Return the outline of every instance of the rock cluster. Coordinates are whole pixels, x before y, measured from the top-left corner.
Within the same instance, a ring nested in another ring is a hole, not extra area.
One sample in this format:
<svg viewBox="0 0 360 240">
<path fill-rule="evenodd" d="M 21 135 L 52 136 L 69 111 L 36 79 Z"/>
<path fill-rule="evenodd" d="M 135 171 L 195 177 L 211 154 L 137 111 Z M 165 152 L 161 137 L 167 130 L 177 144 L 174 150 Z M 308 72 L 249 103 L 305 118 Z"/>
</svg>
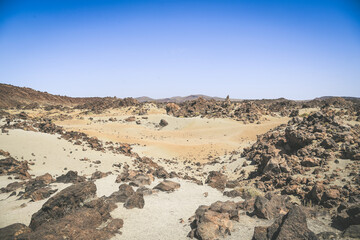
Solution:
<svg viewBox="0 0 360 240">
<path fill-rule="evenodd" d="M 309 230 L 307 225 L 306 216 L 299 206 L 293 206 L 286 215 L 278 218 L 275 221 L 271 226 L 267 227 L 255 227 L 254 233 L 253 240 L 286 240 L 290 239 L 297 240 L 318 240 L 317 236 L 313 232 Z"/>
<path fill-rule="evenodd" d="M 360 169 L 358 160 L 360 151 L 360 129 L 357 127 L 352 127 L 338 122 L 333 115 L 327 115 L 321 112 L 316 112 L 302 119 L 298 117 L 293 118 L 287 125 L 282 125 L 262 135 L 258 136 L 257 142 L 250 147 L 244 149 L 242 156 L 253 161 L 257 166 L 257 170 L 250 175 L 250 178 L 257 179 L 257 187 L 264 191 L 271 191 L 275 189 L 282 189 L 283 193 L 297 196 L 304 201 L 322 205 L 326 207 L 335 207 L 342 201 L 350 197 L 360 193 L 359 184 L 356 184 L 357 179 L 356 174 Z M 344 169 L 335 169 L 330 173 L 329 163 L 335 163 L 344 158 L 349 158 L 355 160 Z M 350 175 L 350 181 L 344 180 L 345 171 L 354 171 Z M 337 180 L 345 183 L 343 187 L 333 183 Z M 293 177 L 296 175 L 303 177 Z"/>
<path fill-rule="evenodd" d="M 220 237 L 224 237 L 231 234 L 233 227 L 231 220 L 239 220 L 240 205 L 232 201 L 222 202 L 218 201 L 208 206 L 203 205 L 198 208 L 195 213 L 195 220 L 191 224 L 192 229 L 188 235 L 188 237 L 206 240 L 218 239 Z"/>
<path fill-rule="evenodd" d="M 168 192 L 172 192 L 177 189 L 180 188 L 180 184 L 169 180 L 164 180 L 164 181 L 160 183 L 156 186 L 155 185 L 154 189 L 159 189 L 157 190 Z"/>
<path fill-rule="evenodd" d="M 143 193 L 139 192 L 135 192 L 132 187 L 124 183 L 119 186 L 119 190 L 111 194 L 108 198 L 108 200 L 109 200 L 116 203 L 117 202 L 122 202 L 124 203 L 124 207 L 128 209 L 137 208 L 143 208 L 145 204 L 144 198 L 143 197 Z"/>
<path fill-rule="evenodd" d="M 358 197 L 354 197 L 350 198 L 348 202 L 344 202 L 338 207 L 337 212 L 333 219 L 333 223 L 332 225 L 336 228 L 343 231 L 343 236 L 346 237 L 356 238 L 360 238 L 360 196 L 356 196 Z"/>
<path fill-rule="evenodd" d="M 28 163 L 27 161 L 19 161 L 10 156 L 0 160 L 0 175 L 8 175 L 12 174 L 16 176 L 16 178 L 21 179 L 30 179 L 31 177 L 27 170 L 29 170 Z"/>
<path fill-rule="evenodd" d="M 14 224 L 4 228 L 0 229 L 0 236 L 7 236 L 1 239 L 58 239 L 60 235 L 64 239 L 108 239 L 115 235 L 123 225 L 122 219 L 111 219 L 110 212 L 117 206 L 103 198 L 95 198 L 96 188 L 94 182 L 85 182 L 75 184 L 63 190 L 47 201 L 37 213 L 33 214 L 29 227 L 22 224 Z"/>
<path fill-rule="evenodd" d="M 135 99 L 131 98 L 127 98 L 121 99 L 106 97 L 108 98 L 101 98 L 97 100 L 87 102 L 87 103 L 76 106 L 75 108 L 80 109 L 82 109 L 90 111 L 93 113 L 98 114 L 103 112 L 104 110 L 112 108 L 116 108 L 134 106 L 138 105 L 140 103 Z"/>
</svg>

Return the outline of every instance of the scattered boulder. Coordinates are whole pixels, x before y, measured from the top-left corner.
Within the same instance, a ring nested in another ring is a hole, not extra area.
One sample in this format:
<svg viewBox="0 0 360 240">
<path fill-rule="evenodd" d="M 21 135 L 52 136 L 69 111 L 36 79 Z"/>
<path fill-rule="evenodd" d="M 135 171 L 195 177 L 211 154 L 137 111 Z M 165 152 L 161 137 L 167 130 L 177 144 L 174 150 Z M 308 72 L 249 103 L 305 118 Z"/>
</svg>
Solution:
<svg viewBox="0 0 360 240">
<path fill-rule="evenodd" d="M 137 208 L 143 209 L 142 208 L 144 207 L 145 203 L 142 193 L 136 192 L 127 198 L 124 204 L 124 207 L 128 209 Z"/>
<path fill-rule="evenodd" d="M 159 125 L 162 127 L 164 127 L 168 125 L 168 122 L 166 120 L 162 119 L 161 118 Z"/>
<path fill-rule="evenodd" d="M 280 215 L 281 214 L 285 214 L 288 210 L 289 206 L 290 208 L 289 198 L 281 195 L 277 195 L 272 193 L 268 193 L 264 196 L 266 197 L 258 196 L 256 197 L 254 205 L 254 210 L 252 214 L 255 215 L 260 218 L 267 219 L 273 219 Z"/>
<path fill-rule="evenodd" d="M 135 194 L 135 192 L 132 187 L 126 184 L 122 184 L 119 186 L 119 190 L 113 193 L 109 196 L 109 199 L 113 200 L 115 202 L 125 202 L 128 198 L 134 194 Z"/>
<path fill-rule="evenodd" d="M 58 219 L 63 217 L 69 212 L 82 206 L 86 200 L 90 198 L 95 197 L 96 191 L 96 185 L 92 182 L 84 182 L 82 183 L 78 183 L 68 187 L 58 193 L 53 197 L 48 200 L 42 207 L 39 211 L 33 214 L 29 227 L 34 231 L 44 223 L 54 219 Z"/>
<path fill-rule="evenodd" d="M 104 173 L 100 171 L 97 171 L 93 173 L 90 179 L 93 180 L 100 179 L 105 177 L 111 174 L 111 172 Z"/>
<path fill-rule="evenodd" d="M 128 184 L 130 185 L 138 187 L 146 185 L 150 185 L 152 181 L 150 177 L 147 175 L 141 174 L 137 174 L 134 178 L 134 180 Z"/>
<path fill-rule="evenodd" d="M 158 178 L 162 178 L 165 179 L 170 177 L 169 173 L 162 167 L 159 167 L 155 170 L 154 175 L 154 176 Z"/>
<path fill-rule="evenodd" d="M 153 194 L 153 190 L 148 188 L 144 186 L 139 187 L 136 191 L 138 193 L 140 193 L 144 195 L 149 195 Z"/>
<path fill-rule="evenodd" d="M 67 172 L 67 173 L 56 178 L 56 182 L 67 183 L 74 183 L 83 182 L 87 179 L 83 176 L 78 176 L 78 175 L 77 171 L 73 171 L 71 170 Z"/>
<path fill-rule="evenodd" d="M 0 161 L 0 175 L 7 175 L 14 174 L 19 178 L 24 180 L 26 179 L 30 179 L 31 177 L 27 170 L 29 170 L 28 163 L 27 161 L 18 161 L 11 157 L 6 157 L 8 158 L 2 159 Z"/>
<path fill-rule="evenodd" d="M 155 185 L 154 189 L 157 189 L 161 191 L 172 192 L 176 189 L 180 188 L 180 184 L 169 180 L 164 180 L 164 181 L 160 183 L 156 186 Z"/>
<path fill-rule="evenodd" d="M 223 174 L 218 171 L 211 171 L 209 174 L 207 179 L 205 183 L 212 187 L 217 189 L 221 191 L 223 191 L 225 188 L 227 181 L 227 176 Z"/>
<path fill-rule="evenodd" d="M 8 184 L 5 188 L 1 188 L 0 191 L 1 193 L 5 193 L 12 192 L 18 189 L 23 187 L 25 183 L 26 182 L 15 182 Z"/>
</svg>

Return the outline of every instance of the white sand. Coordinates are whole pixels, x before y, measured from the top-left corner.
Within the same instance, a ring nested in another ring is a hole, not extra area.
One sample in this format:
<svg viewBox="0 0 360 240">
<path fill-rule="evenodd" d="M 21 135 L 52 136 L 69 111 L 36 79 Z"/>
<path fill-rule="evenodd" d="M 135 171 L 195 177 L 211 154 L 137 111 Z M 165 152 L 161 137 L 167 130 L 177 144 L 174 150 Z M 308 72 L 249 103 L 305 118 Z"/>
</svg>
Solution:
<svg viewBox="0 0 360 240">
<path fill-rule="evenodd" d="M 187 234 L 191 229 L 189 225 L 188 219 L 195 214 L 196 209 L 201 205 L 209 205 L 219 200 L 224 201 L 230 200 L 237 201 L 243 200 L 240 198 L 231 199 L 227 197 L 223 196 L 221 192 L 206 185 L 200 186 L 191 182 L 179 179 L 170 179 L 181 184 L 181 187 L 174 192 L 170 193 L 161 192 L 148 196 L 144 196 L 145 201 L 145 205 L 143 209 L 128 209 L 124 208 L 122 203 L 118 204 L 118 208 L 114 210 L 111 214 L 114 218 L 120 218 L 124 220 L 124 226 L 121 230 L 123 235 L 117 235 L 112 239 L 186 239 Z M 160 180 L 153 182 L 151 187 L 156 185 Z M 204 197 L 204 192 L 208 192 L 208 197 Z M 180 219 L 184 219 L 185 223 L 180 223 Z"/>
<path fill-rule="evenodd" d="M 77 171 L 81 175 L 86 174 L 90 175 L 97 170 L 105 172 L 117 169 L 116 167 L 111 167 L 115 163 L 122 163 L 126 162 L 131 163 L 131 159 L 125 155 L 108 152 L 104 153 L 99 151 L 96 151 L 86 147 L 87 151 L 83 151 L 84 146 L 77 146 L 63 139 L 58 139 L 59 135 L 52 135 L 44 133 L 19 130 L 18 128 L 14 130 L 9 130 L 9 135 L 0 133 L 0 149 L 7 151 L 17 160 L 27 160 L 36 164 L 34 165 L 29 165 L 30 168 L 29 173 L 37 176 L 49 173 L 54 177 L 65 173 L 71 170 Z M 85 157 L 91 160 L 91 162 L 83 161 L 79 161 Z M 102 164 L 94 164 L 92 161 L 100 160 Z M 91 163 L 93 167 L 89 167 Z"/>
</svg>

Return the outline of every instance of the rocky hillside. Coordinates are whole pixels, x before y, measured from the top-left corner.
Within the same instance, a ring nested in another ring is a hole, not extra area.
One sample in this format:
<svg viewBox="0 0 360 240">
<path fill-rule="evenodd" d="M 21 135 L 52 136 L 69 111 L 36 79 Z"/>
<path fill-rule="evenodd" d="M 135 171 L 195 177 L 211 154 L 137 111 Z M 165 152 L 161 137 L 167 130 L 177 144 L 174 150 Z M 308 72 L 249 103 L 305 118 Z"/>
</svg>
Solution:
<svg viewBox="0 0 360 240">
<path fill-rule="evenodd" d="M 12 107 L 23 106 L 27 105 L 27 107 L 32 108 L 36 107 L 40 105 L 67 105 L 71 106 L 80 104 L 84 104 L 86 102 L 95 100 L 100 98 L 76 98 L 64 96 L 57 95 L 53 95 L 46 92 L 37 91 L 30 88 L 13 86 L 8 84 L 4 84 L 0 83 L 0 108 L 7 108 Z"/>
</svg>

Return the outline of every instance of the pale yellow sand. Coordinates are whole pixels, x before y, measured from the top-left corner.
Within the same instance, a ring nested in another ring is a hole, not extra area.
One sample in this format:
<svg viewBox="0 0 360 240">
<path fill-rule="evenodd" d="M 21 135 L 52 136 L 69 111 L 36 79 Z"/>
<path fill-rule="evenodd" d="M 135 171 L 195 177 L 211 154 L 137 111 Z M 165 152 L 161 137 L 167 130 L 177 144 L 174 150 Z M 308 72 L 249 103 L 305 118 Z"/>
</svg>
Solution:
<svg viewBox="0 0 360 240">
<path fill-rule="evenodd" d="M 255 141 L 257 136 L 279 125 L 287 122 L 289 118 L 266 117 L 270 120 L 265 121 L 261 124 L 244 124 L 235 120 L 219 118 L 215 119 L 199 118 L 177 118 L 163 114 L 153 114 L 145 116 L 149 119 L 143 119 L 139 116 L 135 117 L 142 122 L 139 126 L 134 122 L 125 122 L 122 120 L 130 115 L 112 115 L 119 121 L 115 122 L 92 122 L 87 119 L 81 120 L 77 119 L 61 121 L 56 123 L 69 130 L 80 131 L 103 140 L 135 144 L 139 145 L 138 150 L 140 154 L 151 157 L 185 160 L 190 160 L 202 162 L 208 161 L 208 156 L 220 156 L 232 151 L 241 149 L 243 143 L 247 143 Z M 156 125 L 164 118 L 170 125 L 162 128 Z M 94 116 L 94 120 L 106 120 L 110 117 Z M 141 146 L 147 146 L 143 149 Z"/>
</svg>

